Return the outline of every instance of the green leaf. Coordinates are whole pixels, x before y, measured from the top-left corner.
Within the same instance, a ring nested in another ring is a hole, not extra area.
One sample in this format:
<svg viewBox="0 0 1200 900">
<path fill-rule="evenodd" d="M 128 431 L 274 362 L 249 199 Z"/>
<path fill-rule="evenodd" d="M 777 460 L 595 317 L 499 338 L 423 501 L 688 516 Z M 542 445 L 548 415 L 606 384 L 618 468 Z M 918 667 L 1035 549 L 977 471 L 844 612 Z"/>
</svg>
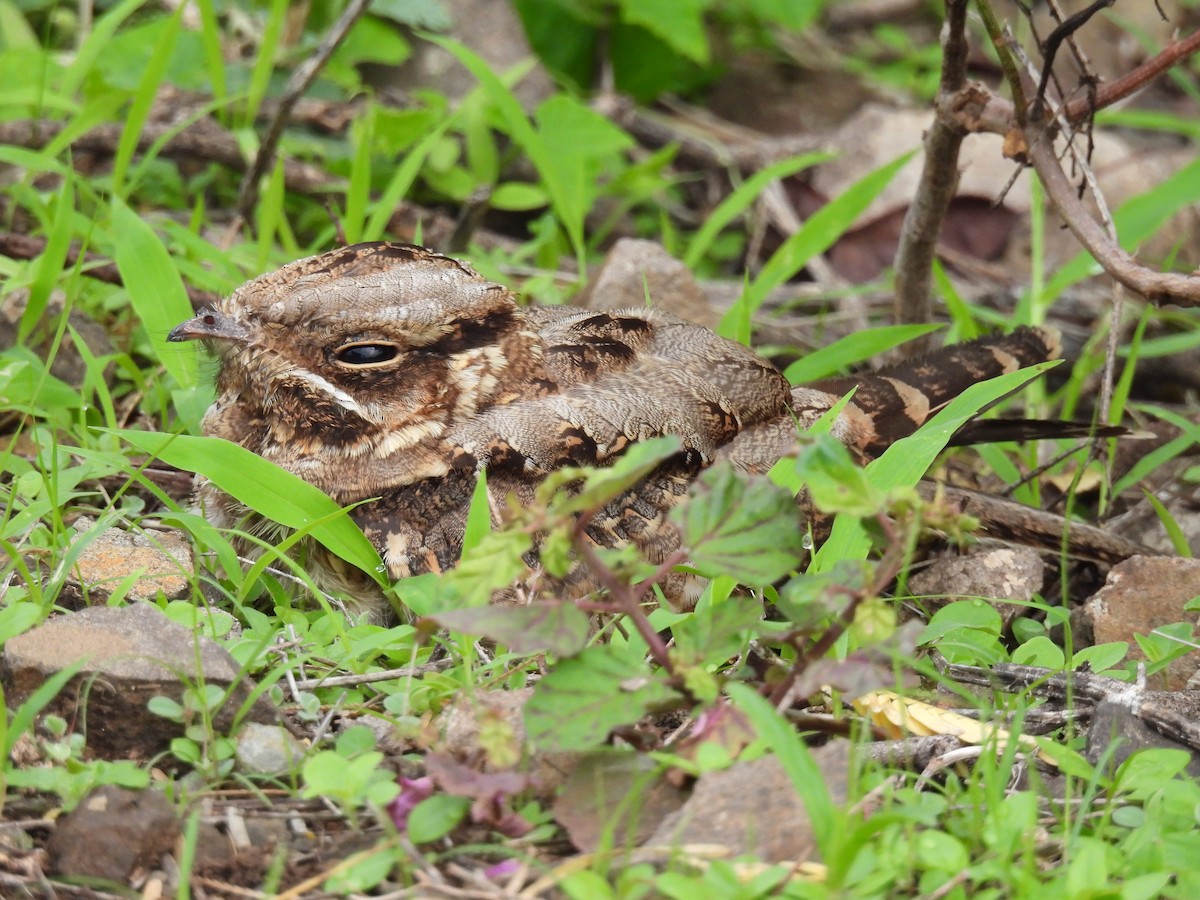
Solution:
<svg viewBox="0 0 1200 900">
<path fill-rule="evenodd" d="M 1129 649 L 1128 642 L 1118 641 L 1099 644 L 1079 650 L 1072 657 L 1071 666 L 1072 670 L 1078 670 L 1085 666 L 1089 667 L 1092 672 L 1103 673 L 1113 668 L 1125 659 Z"/>
<path fill-rule="evenodd" d="M 526 654 L 545 651 L 561 657 L 574 655 L 585 648 L 590 630 L 589 617 L 570 602 L 543 602 L 519 606 L 508 606 L 497 604 L 480 607 L 443 611 L 428 617 L 443 627 L 458 632 L 487 637 L 517 653 Z"/>
<path fill-rule="evenodd" d="M 692 239 L 682 261 L 693 270 L 703 258 L 720 232 L 759 198 L 766 187 L 773 181 L 787 177 L 812 166 L 833 158 L 835 154 L 818 152 L 800 155 L 785 159 L 759 170 L 741 184 L 710 213 Z"/>
<path fill-rule="evenodd" d="M 75 178 L 72 174 L 64 179 L 55 199 L 54 215 L 46 244 L 35 266 L 27 304 L 21 316 L 19 327 L 19 341 L 26 339 L 43 316 L 53 287 L 63 275 L 64 266 L 72 235 L 72 226 L 75 216 Z"/>
<path fill-rule="evenodd" d="M 853 333 L 805 355 L 788 366 L 783 373 L 788 382 L 793 385 L 806 383 L 840 373 L 848 367 L 888 351 L 899 345 L 935 331 L 943 327 L 938 324 L 884 326 Z"/>
<path fill-rule="evenodd" d="M 179 468 L 199 473 L 242 503 L 272 520 L 294 529 L 304 530 L 337 556 L 361 569 L 382 585 L 387 584 L 382 575 L 383 565 L 378 553 L 358 527 L 330 497 L 314 486 L 246 449 L 223 439 L 125 430 L 100 429 L 114 434 L 149 454 Z"/>
<path fill-rule="evenodd" d="M 828 571 L 819 573 L 808 572 L 790 579 L 779 592 L 775 602 L 776 607 L 792 623 L 801 627 L 813 627 L 836 611 L 838 602 L 844 605 L 850 593 L 862 591 L 867 584 L 871 570 L 868 563 L 862 560 L 846 560 L 840 562 Z"/>
<path fill-rule="evenodd" d="M 698 663 L 721 663 L 744 650 L 749 632 L 759 624 L 763 615 L 762 601 L 756 598 L 735 596 L 718 603 L 701 604 L 692 615 L 684 618 L 672 628 L 676 652 L 680 660 Z"/>
<path fill-rule="evenodd" d="M 198 355 L 192 347 L 184 351 L 176 345 L 167 345 L 165 338 L 173 327 L 194 315 L 181 276 L 162 243 L 148 223 L 133 211 L 117 196 L 112 201 L 113 233 L 115 260 L 131 302 L 151 339 L 152 345 L 163 365 L 181 387 L 192 388 L 198 385 Z"/>
<path fill-rule="evenodd" d="M 470 554 L 492 530 L 489 496 L 487 486 L 487 476 L 486 469 L 480 469 L 468 511 L 463 540 L 463 555 Z"/>
<path fill-rule="evenodd" d="M 544 483 L 546 492 L 556 491 L 563 485 L 584 478 L 584 484 L 575 493 L 559 495 L 555 503 L 555 510 L 565 515 L 593 510 L 615 499 L 638 483 L 660 465 L 680 450 L 681 442 L 677 436 L 669 435 L 635 443 L 622 453 L 612 465 L 600 469 L 582 470 L 573 468 L 558 470 Z"/>
<path fill-rule="evenodd" d="M 24 633 L 40 621 L 44 617 L 44 612 L 40 604 L 31 602 L 10 602 L 0 609 L 0 647 L 12 638 Z"/>
<path fill-rule="evenodd" d="M 614 728 L 634 723 L 653 708 L 679 696 L 665 681 L 663 676 L 649 671 L 640 657 L 630 658 L 612 645 L 592 646 L 577 656 L 562 660 L 557 667 L 540 681 L 524 712 L 529 738 L 540 747 L 567 751 L 591 749 L 602 744 Z"/>
<path fill-rule="evenodd" d="M 85 665 L 88 659 L 80 658 L 73 661 L 46 679 L 9 718 L 6 705 L 0 704 L 0 731 L 0 738 L 5 760 L 8 760 L 17 740 L 24 734 L 30 733 L 31 738 L 34 720 L 55 698 L 66 685 Z M 5 700 L 3 690 L 0 688 L 0 701 Z"/>
<path fill-rule="evenodd" d="M 441 839 L 457 826 L 464 818 L 471 805 L 471 799 L 447 794 L 435 794 L 419 802 L 408 815 L 407 828 L 408 837 L 416 844 L 424 844 Z"/>
<path fill-rule="evenodd" d="M 815 506 L 826 513 L 843 513 L 858 517 L 875 516 L 886 503 L 886 495 L 874 487 L 863 468 L 855 463 L 845 445 L 829 433 L 817 435 L 812 443 L 802 448 L 795 461 L 795 471 L 809 491 Z"/>
<path fill-rule="evenodd" d="M 767 262 L 743 295 L 749 313 L 756 312 L 772 291 L 796 275 L 809 260 L 828 249 L 858 218 L 912 156 L 910 152 L 868 174 L 813 214 L 796 233 L 788 237 Z M 717 332 L 726 337 L 737 325 L 735 313 L 732 309 L 722 320 Z"/>
<path fill-rule="evenodd" d="M 453 591 L 457 605 L 480 607 L 489 603 L 495 590 L 508 586 L 529 571 L 523 556 L 532 548 L 533 541 L 530 535 L 521 531 L 509 529 L 487 533 L 470 552 L 464 553 L 459 563 L 443 577 L 442 583 Z"/>
<path fill-rule="evenodd" d="M 1035 666 L 1055 670 L 1061 670 L 1065 663 L 1065 656 L 1061 648 L 1045 635 L 1039 635 L 1022 644 L 1014 650 L 1011 656 L 1011 662 L 1015 664 Z"/>
<path fill-rule="evenodd" d="M 680 54 L 702 65 L 709 61 L 709 48 L 703 14 L 711 4 L 711 0 L 620 0 L 621 17 L 625 23 L 640 26 L 658 37 Z"/>
<path fill-rule="evenodd" d="M 750 478 L 738 475 L 729 465 L 717 465 L 705 471 L 697 481 L 687 501 L 671 511 L 671 520 L 678 524 L 693 567 L 705 576 L 728 575 L 751 587 L 770 584 L 794 569 L 803 551 L 801 518 L 789 493 L 765 478 Z"/>
<path fill-rule="evenodd" d="M 1060 362 L 1052 361 L 1025 368 L 974 384 L 948 404 L 914 433 L 893 443 L 880 457 L 872 461 L 865 469 L 870 482 L 876 489 L 887 492 L 900 488 L 914 487 L 955 433 L 968 421 L 1001 399 L 1014 392 Z M 818 572 L 839 560 L 864 558 L 871 545 L 860 519 L 840 514 L 835 520 L 830 536 L 814 555 L 812 571 Z"/>
<path fill-rule="evenodd" d="M 507 182 L 498 185 L 491 195 L 490 204 L 494 209 L 509 211 L 528 211 L 542 208 L 549 203 L 546 191 L 536 185 L 513 182 Z"/>
</svg>

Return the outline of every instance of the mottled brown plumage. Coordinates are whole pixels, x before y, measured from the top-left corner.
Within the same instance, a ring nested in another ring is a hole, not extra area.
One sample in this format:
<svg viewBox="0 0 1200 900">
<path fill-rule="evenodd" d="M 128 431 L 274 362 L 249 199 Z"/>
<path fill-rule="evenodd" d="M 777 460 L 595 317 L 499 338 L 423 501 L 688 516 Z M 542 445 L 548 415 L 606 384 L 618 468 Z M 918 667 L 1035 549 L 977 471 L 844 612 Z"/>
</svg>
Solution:
<svg viewBox="0 0 1200 900">
<path fill-rule="evenodd" d="M 457 561 L 477 471 L 486 467 L 494 510 L 512 493 L 526 503 L 545 474 L 564 465 L 606 464 L 631 443 L 667 433 L 680 436 L 685 450 L 591 522 L 588 533 L 599 545 L 633 542 L 652 561 L 661 561 L 678 546 L 678 536 L 665 517 L 701 469 L 719 459 L 751 472 L 763 472 L 793 446 L 797 427 L 812 424 L 853 386 L 857 391 L 833 431 L 865 460 L 920 425 L 930 414 L 975 381 L 1058 356 L 1057 337 L 1049 330 L 1029 328 L 953 347 L 864 377 L 835 379 L 792 391 L 776 369 L 752 351 L 699 326 L 651 309 L 604 312 L 548 307 L 519 308 L 509 290 L 487 281 L 460 262 L 408 244 L 360 244 L 295 262 L 240 287 L 233 295 L 174 329 L 171 341 L 202 339 L 220 360 L 216 402 L 204 418 L 204 432 L 237 442 L 316 485 L 342 505 L 378 497 L 353 513 L 395 577 L 447 569 Z M 321 587 L 350 594 L 359 607 L 380 615 L 387 605 L 369 581 L 315 546 L 309 548 L 308 567 Z M 267 531 L 271 528 L 207 483 L 197 493 L 213 523 Z M 693 601 L 685 578 L 667 584 L 668 598 L 682 607 Z"/>
</svg>

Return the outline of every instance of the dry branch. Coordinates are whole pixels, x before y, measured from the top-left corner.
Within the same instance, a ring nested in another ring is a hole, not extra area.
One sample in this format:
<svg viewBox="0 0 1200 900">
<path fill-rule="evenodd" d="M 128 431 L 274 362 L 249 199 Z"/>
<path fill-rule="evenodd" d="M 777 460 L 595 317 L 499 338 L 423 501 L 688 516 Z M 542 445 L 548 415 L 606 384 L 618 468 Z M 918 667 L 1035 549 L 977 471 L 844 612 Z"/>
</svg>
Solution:
<svg viewBox="0 0 1200 900">
<path fill-rule="evenodd" d="M 1054 144 L 1059 132 L 1052 116 L 1031 116 L 1028 122 L 1016 107 L 979 83 L 970 83 L 952 94 L 942 93 L 938 102 L 938 120 L 949 119 L 966 131 L 1003 134 L 1006 146 L 1015 158 L 1028 162 L 1035 170 L 1055 211 L 1104 271 L 1125 287 L 1156 304 L 1200 305 L 1200 275 L 1159 272 L 1144 265 L 1115 242 L 1087 208 L 1060 163 Z M 1174 43 L 1112 84 L 1099 89 L 1093 97 L 1086 97 L 1067 105 L 1060 113 L 1073 125 L 1083 121 L 1102 108 L 1120 100 L 1200 48 L 1200 31 Z"/>
</svg>

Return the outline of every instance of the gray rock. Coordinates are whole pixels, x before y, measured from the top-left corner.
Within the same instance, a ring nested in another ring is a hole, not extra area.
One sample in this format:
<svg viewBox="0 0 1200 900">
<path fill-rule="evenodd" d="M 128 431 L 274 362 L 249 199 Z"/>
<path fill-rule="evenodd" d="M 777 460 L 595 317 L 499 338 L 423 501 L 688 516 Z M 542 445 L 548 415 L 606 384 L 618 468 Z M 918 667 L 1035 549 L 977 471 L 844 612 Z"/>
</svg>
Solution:
<svg viewBox="0 0 1200 900">
<path fill-rule="evenodd" d="M 1043 562 L 1039 553 L 1030 547 L 1003 547 L 969 552 L 961 556 L 938 558 L 912 576 L 907 584 L 913 596 L 927 596 L 923 603 L 927 608 L 934 610 L 957 600 L 975 598 L 1001 602 L 994 604 L 1007 624 L 1024 610 L 1023 604 L 1033 599 L 1034 595 L 1042 590 L 1045 575 Z"/>
<path fill-rule="evenodd" d="M 191 592 L 190 575 L 194 567 L 192 547 L 182 535 L 172 532 L 127 531 L 119 528 L 108 528 L 92 539 L 80 554 L 72 571 L 68 589 L 93 603 L 104 603 L 120 583 L 132 573 L 141 572 L 123 598 L 130 601 L 153 601 L 161 594 L 168 599 L 185 599 Z M 93 525 L 89 519 L 80 519 L 75 528 L 82 533 Z"/>
<path fill-rule="evenodd" d="M 284 727 L 251 722 L 239 731 L 235 755 L 238 767 L 243 773 L 257 775 L 284 775 L 296 770 L 304 756 L 304 748 Z"/>
<path fill-rule="evenodd" d="M 77 662 L 83 664 L 46 710 L 74 722 L 85 735 L 89 753 L 100 758 L 147 759 L 168 749 L 170 741 L 182 733 L 182 725 L 148 711 L 146 704 L 153 696 L 165 696 L 181 703 L 188 685 L 215 685 L 223 689 L 236 685 L 227 700 L 213 713 L 213 726 L 217 733 L 229 733 L 252 688 L 232 656 L 219 645 L 173 622 L 152 605 L 138 604 L 126 607 L 95 607 L 56 617 L 4 644 L 0 673 L 10 705 L 19 706 L 52 675 Z M 278 725 L 280 713 L 261 695 L 244 714 L 247 720 Z"/>
<path fill-rule="evenodd" d="M 594 309 L 644 308 L 648 296 L 652 305 L 685 319 L 712 328 L 719 323 L 720 316 L 688 268 L 654 241 L 625 238 L 615 243 L 579 299 L 579 304 Z"/>
<path fill-rule="evenodd" d="M 92 791 L 75 809 L 59 820 L 48 842 L 47 849 L 52 870 L 59 875 L 96 878 L 125 885 L 136 868 L 154 867 L 163 854 L 171 852 L 180 833 L 179 822 L 174 810 L 161 792 L 153 789 L 135 791 L 113 786 L 103 786 Z"/>
<path fill-rule="evenodd" d="M 647 842 L 646 846 L 712 844 L 728 848 L 731 855 L 753 854 L 768 863 L 817 859 L 813 826 L 807 809 L 780 761 L 774 756 L 765 756 L 749 762 L 738 762 L 727 769 L 705 773 L 698 779 L 691 796 L 679 812 L 665 820 Z M 848 795 L 849 743 L 843 740 L 833 742 L 811 751 L 822 773 L 824 785 L 835 805 L 844 804 Z"/>
</svg>

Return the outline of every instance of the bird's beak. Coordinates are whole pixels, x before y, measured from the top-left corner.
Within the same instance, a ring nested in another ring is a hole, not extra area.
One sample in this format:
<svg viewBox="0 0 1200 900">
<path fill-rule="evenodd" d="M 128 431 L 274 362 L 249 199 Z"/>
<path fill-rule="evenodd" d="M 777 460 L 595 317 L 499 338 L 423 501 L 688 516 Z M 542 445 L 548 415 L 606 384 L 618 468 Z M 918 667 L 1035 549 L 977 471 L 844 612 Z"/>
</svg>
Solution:
<svg viewBox="0 0 1200 900">
<path fill-rule="evenodd" d="M 178 325 L 168 334 L 167 341 L 180 342 L 198 339 L 204 340 L 211 339 L 244 342 L 249 339 L 248 332 L 243 325 L 226 315 L 212 309 L 205 309 L 192 318 Z"/>
</svg>

